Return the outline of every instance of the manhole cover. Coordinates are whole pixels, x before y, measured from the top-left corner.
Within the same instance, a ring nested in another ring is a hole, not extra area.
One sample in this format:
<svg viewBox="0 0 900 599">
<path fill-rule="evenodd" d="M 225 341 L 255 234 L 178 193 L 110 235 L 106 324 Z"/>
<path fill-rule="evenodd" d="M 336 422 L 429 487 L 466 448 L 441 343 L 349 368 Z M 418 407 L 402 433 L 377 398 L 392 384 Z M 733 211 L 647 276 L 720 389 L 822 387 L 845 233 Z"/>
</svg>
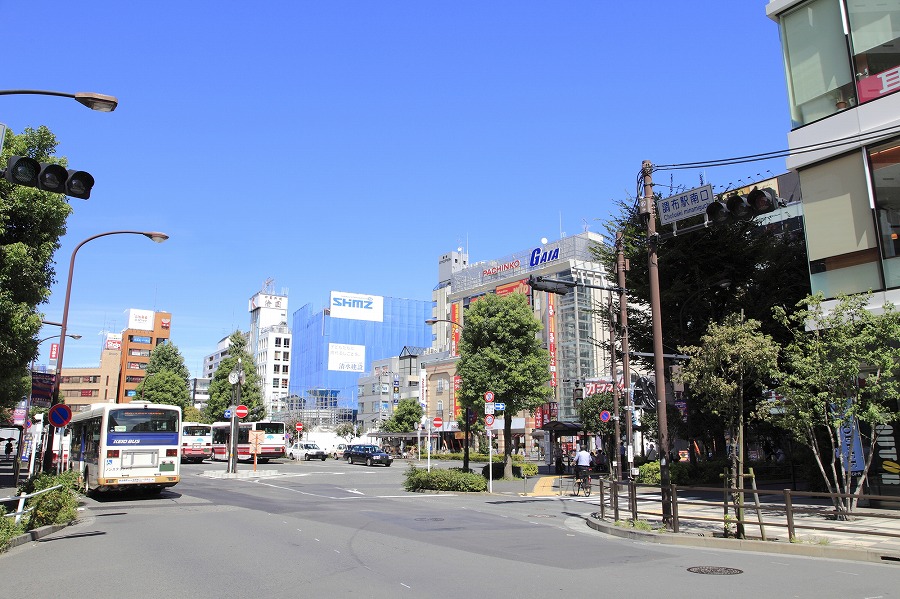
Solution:
<svg viewBox="0 0 900 599">
<path fill-rule="evenodd" d="M 714 575 L 732 575 L 741 574 L 744 572 L 739 569 L 726 567 L 704 566 L 699 566 L 695 567 L 691 567 L 687 569 L 689 572 L 701 574 Z"/>
<path fill-rule="evenodd" d="M 445 518 L 433 517 L 428 518 L 424 517 L 419 517 L 421 518 L 415 518 L 415 521 L 443 521 L 444 519 Z"/>
<path fill-rule="evenodd" d="M 539 514 L 531 514 L 533 515 L 529 515 L 526 517 L 539 518 L 553 518 L 557 517 L 555 515 Z"/>
</svg>

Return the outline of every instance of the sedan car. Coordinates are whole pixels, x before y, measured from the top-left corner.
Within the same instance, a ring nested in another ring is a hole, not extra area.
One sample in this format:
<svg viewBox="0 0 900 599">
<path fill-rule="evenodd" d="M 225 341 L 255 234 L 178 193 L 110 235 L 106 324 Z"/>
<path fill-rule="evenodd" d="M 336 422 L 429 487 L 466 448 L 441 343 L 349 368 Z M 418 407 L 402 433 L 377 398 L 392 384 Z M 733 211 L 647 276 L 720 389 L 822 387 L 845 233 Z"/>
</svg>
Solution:
<svg viewBox="0 0 900 599">
<path fill-rule="evenodd" d="M 319 459 L 323 462 L 326 458 L 326 452 L 315 443 L 307 442 L 295 442 L 288 450 L 288 457 L 292 459 L 302 459 L 307 461 L 311 459 Z"/>
<path fill-rule="evenodd" d="M 382 464 L 386 466 L 390 466 L 393 460 L 391 456 L 374 445 L 350 445 L 344 452 L 344 457 L 348 463 L 364 463 L 368 466 L 372 466 L 376 464 Z"/>
</svg>

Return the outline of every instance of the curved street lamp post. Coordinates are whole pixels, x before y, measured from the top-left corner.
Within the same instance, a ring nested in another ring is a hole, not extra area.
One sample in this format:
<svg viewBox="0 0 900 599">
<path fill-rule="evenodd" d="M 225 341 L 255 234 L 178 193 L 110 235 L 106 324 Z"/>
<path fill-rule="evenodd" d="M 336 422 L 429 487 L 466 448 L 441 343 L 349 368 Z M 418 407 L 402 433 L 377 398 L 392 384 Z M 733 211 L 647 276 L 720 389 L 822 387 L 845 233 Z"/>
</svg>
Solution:
<svg viewBox="0 0 900 599">
<path fill-rule="evenodd" d="M 73 276 L 75 257 L 80 248 L 87 243 L 99 238 L 112 235 L 127 234 L 142 235 L 157 243 L 161 243 L 168 239 L 168 235 L 160 232 L 149 232 L 129 230 L 103 232 L 92 236 L 79 243 L 73 250 L 70 258 L 62 318 L 60 326 L 60 339 L 58 351 L 56 375 L 53 394 L 51 401 L 51 406 L 61 403 L 60 392 L 67 325 Z M 43 457 L 43 468 L 46 473 L 52 471 L 52 456 L 53 426 L 49 430 L 48 438 Z"/>
<path fill-rule="evenodd" d="M 464 443 L 464 448 L 463 471 L 468 473 L 469 469 L 470 434 L 471 408 L 467 407 L 465 413 L 465 423 L 464 432 L 465 436 Z M 432 326 L 438 322 L 446 322 L 456 326 L 461 330 L 464 329 L 463 325 L 455 321 L 449 319 L 431 318 L 425 320 L 425 323 Z"/>
</svg>

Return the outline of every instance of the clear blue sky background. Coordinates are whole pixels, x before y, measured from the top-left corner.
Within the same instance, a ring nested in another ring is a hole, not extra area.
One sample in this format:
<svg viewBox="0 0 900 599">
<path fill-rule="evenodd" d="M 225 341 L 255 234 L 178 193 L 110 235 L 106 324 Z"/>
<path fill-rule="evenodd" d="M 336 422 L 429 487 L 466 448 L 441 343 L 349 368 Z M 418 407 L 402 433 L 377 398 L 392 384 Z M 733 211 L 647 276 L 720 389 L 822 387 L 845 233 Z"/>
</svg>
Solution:
<svg viewBox="0 0 900 599">
<path fill-rule="evenodd" d="M 68 330 L 85 336 L 66 345 L 65 366 L 97 365 L 103 330 L 121 331 L 128 307 L 172 311 L 172 336 L 194 374 L 219 340 L 237 328 L 248 329 L 247 302 L 271 276 L 276 293 L 288 289 L 290 314 L 306 303 L 324 307 L 330 290 L 430 300 L 440 254 L 462 245 L 468 247 L 471 261 L 498 258 L 583 229 L 601 231 L 617 200 L 633 197 L 642 159 L 667 164 L 740 156 L 785 149 L 789 118 L 777 25 L 766 17 L 764 0 L 667 2 L 342 0 L 245 2 L 68 2 L 49 0 L 36 9 L 6 10 L 4 33 L 5 88 L 98 92 L 118 96 L 120 107 L 111 115 L 90 111 L 69 99 L 32 96 L 0 96 L 0 120 L 14 131 L 45 124 L 60 138 L 58 153 L 97 178 L 91 200 L 71 200 L 74 211 L 57 257 L 57 283 L 44 312 L 48 320 L 60 320 L 69 258 L 77 242 L 97 233 L 118 229 L 163 230 L 172 238 L 160 246 L 138 236 L 111 236 L 86 244 L 77 255 Z M 672 182 L 691 189 L 702 175 L 718 188 L 782 173 L 785 163 L 778 159 L 733 167 L 674 172 Z M 654 181 L 668 185 L 671 174 L 659 172 Z M 50 342 L 41 345 L 45 363 Z"/>
</svg>

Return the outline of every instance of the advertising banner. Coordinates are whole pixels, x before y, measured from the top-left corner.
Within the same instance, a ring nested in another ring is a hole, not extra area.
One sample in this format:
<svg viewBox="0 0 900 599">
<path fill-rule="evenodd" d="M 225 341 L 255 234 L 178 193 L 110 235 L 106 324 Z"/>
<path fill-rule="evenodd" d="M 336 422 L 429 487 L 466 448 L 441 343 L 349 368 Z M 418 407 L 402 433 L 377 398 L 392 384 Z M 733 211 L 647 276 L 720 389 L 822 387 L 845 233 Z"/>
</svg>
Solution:
<svg viewBox="0 0 900 599">
<path fill-rule="evenodd" d="M 154 312 L 151 310 L 130 309 L 126 311 L 127 319 L 127 328 L 137 330 L 152 331 L 154 328 Z"/>
<path fill-rule="evenodd" d="M 328 370 L 344 372 L 354 372 L 363 373 L 365 366 L 365 345 L 357 345 L 334 343 L 328 343 Z"/>
<path fill-rule="evenodd" d="M 120 350 L 122 343 L 122 335 L 117 333 L 108 333 L 106 336 L 105 345 L 105 349 L 112 350 Z"/>
<path fill-rule="evenodd" d="M 331 317 L 338 318 L 378 322 L 383 322 L 383 296 L 377 296 L 331 291 L 329 306 Z"/>
<path fill-rule="evenodd" d="M 32 399 L 31 404 L 36 407 L 50 407 L 52 395 L 55 381 L 55 375 L 46 373 L 32 372 L 32 388 L 31 395 Z"/>
</svg>

